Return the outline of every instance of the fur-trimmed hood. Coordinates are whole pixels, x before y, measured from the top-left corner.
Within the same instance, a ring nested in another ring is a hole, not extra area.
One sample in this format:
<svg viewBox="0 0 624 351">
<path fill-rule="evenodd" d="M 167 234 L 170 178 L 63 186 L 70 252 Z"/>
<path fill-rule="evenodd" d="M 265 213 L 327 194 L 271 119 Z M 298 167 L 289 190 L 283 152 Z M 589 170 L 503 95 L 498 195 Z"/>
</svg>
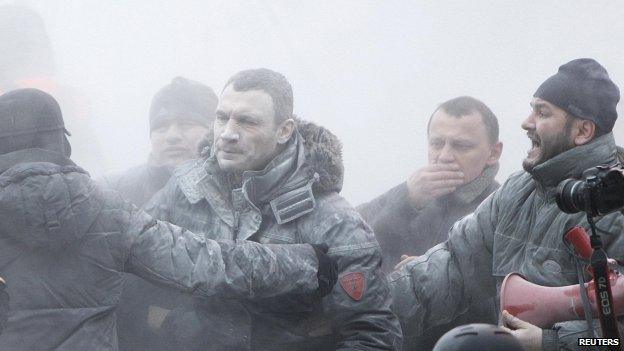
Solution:
<svg viewBox="0 0 624 351">
<path fill-rule="evenodd" d="M 305 120 L 295 117 L 296 125 L 302 141 L 305 152 L 305 162 L 311 169 L 319 175 L 318 180 L 313 186 L 314 191 L 317 193 L 340 192 L 343 186 L 344 172 L 344 168 L 342 154 L 342 144 L 338 138 L 330 131 L 326 128 Z M 201 157 L 210 157 L 213 140 L 213 135 L 211 131 L 200 143 Z"/>
</svg>

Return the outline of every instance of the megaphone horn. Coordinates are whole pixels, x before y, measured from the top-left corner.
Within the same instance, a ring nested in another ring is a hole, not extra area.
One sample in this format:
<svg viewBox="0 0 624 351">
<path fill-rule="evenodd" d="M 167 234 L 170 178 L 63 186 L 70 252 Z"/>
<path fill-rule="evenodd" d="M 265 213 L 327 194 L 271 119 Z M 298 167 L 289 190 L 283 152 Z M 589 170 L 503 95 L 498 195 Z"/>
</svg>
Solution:
<svg viewBox="0 0 624 351">
<path fill-rule="evenodd" d="M 559 287 L 546 287 L 528 282 L 521 274 L 511 273 L 506 276 L 501 287 L 500 296 L 500 303 L 501 311 L 506 310 L 513 315 L 523 320 L 542 328 L 549 328 L 556 323 L 571 320 L 584 319 L 584 310 L 581 298 L 579 284 Z M 610 283 L 613 295 L 613 304 L 617 316 L 624 314 L 624 278 L 620 273 L 611 275 Z M 584 284 L 588 291 L 592 316 L 597 317 L 598 313 L 594 289 L 594 280 Z"/>
</svg>

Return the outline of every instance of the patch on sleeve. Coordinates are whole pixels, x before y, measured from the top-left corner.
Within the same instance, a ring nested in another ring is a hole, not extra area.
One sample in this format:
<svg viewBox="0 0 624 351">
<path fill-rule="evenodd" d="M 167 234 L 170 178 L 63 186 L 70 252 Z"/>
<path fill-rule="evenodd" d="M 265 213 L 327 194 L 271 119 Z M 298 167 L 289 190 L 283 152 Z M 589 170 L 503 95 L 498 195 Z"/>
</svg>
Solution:
<svg viewBox="0 0 624 351">
<path fill-rule="evenodd" d="M 365 278 L 363 272 L 351 272 L 342 276 L 339 281 L 341 286 L 345 291 L 353 300 L 357 301 L 361 300 L 364 293 L 366 283 L 365 282 Z"/>
</svg>

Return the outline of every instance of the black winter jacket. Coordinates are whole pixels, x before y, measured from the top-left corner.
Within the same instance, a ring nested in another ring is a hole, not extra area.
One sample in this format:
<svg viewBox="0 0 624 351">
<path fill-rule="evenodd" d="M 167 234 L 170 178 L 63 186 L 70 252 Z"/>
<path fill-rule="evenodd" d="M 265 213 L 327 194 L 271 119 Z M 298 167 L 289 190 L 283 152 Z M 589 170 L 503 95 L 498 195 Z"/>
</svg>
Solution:
<svg viewBox="0 0 624 351">
<path fill-rule="evenodd" d="M 311 293 L 317 290 L 317 259 L 310 245 L 261 245 L 251 242 L 240 243 L 207 241 L 184 229 L 156 220 L 120 198 L 117 193 L 98 189 L 90 179 L 87 173 L 59 154 L 41 149 L 25 149 L 0 156 L 0 274 L 9 282 L 8 289 L 11 297 L 9 320 L 0 340 L 0 350 L 116 350 L 115 311 L 121 290 L 122 272 L 130 272 L 161 285 L 201 296 L 237 296 L 241 298 L 265 298 L 287 293 Z M 299 284 L 291 284 L 290 278 Z"/>
</svg>

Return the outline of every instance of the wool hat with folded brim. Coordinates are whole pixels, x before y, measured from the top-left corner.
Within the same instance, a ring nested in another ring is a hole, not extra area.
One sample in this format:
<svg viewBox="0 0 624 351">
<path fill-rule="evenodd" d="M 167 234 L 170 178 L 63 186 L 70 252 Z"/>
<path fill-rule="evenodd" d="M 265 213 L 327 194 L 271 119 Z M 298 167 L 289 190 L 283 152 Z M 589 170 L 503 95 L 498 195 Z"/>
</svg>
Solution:
<svg viewBox="0 0 624 351">
<path fill-rule="evenodd" d="M 209 87 L 199 82 L 181 77 L 175 77 L 171 83 L 165 86 L 156 93 L 152 100 L 149 113 L 150 131 L 159 126 L 163 121 L 174 120 L 190 120 L 208 126 L 213 123 L 218 99 L 213 90 Z"/>
<path fill-rule="evenodd" d="M 57 101 L 50 95 L 40 90 L 30 88 L 10 91 L 0 96 L 0 154 L 30 148 L 47 148 L 52 147 L 57 150 L 64 150 L 66 157 L 70 155 L 71 148 L 65 135 L 70 135 L 65 127 L 60 107 Z"/>
<path fill-rule="evenodd" d="M 534 95 L 559 107 L 575 117 L 593 121 L 601 132 L 607 133 L 611 131 L 618 116 L 616 107 L 620 97 L 619 89 L 609 76 L 605 68 L 592 58 L 579 58 L 571 61 L 559 67 L 559 71 L 541 84 Z"/>
</svg>

